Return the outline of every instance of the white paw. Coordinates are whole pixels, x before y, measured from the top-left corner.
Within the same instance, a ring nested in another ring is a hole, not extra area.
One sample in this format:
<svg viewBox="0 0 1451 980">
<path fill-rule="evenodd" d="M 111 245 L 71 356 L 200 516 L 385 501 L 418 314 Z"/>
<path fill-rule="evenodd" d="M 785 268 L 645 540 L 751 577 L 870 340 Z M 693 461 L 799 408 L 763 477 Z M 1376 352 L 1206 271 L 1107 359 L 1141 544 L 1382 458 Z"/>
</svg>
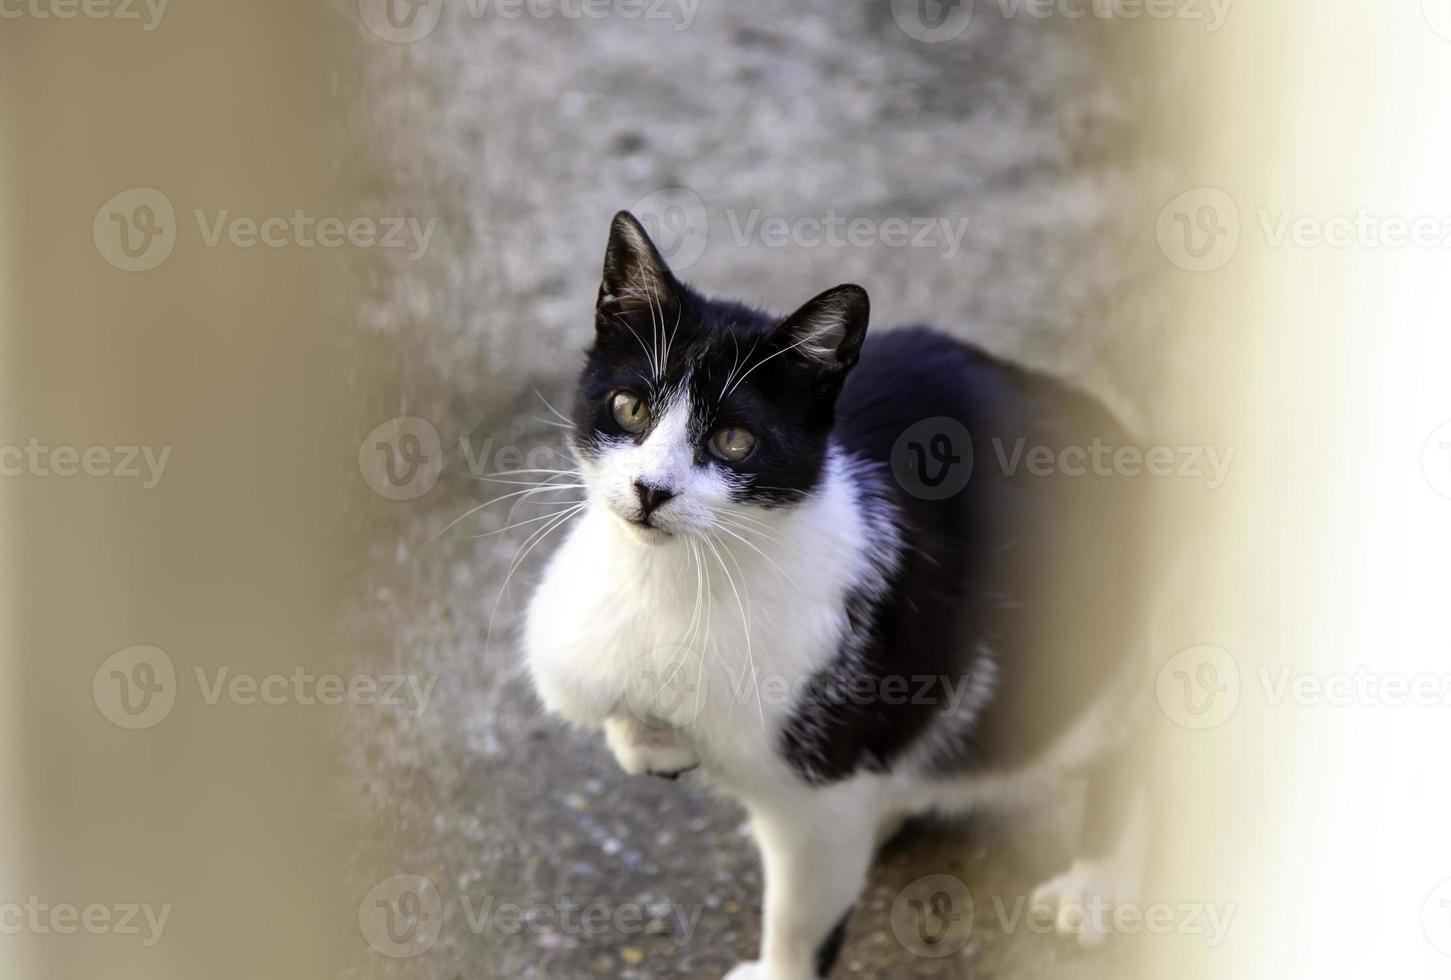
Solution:
<svg viewBox="0 0 1451 980">
<path fill-rule="evenodd" d="M 1039 886 L 1032 895 L 1033 905 L 1043 905 L 1052 910 L 1056 927 L 1060 934 L 1073 937 L 1083 946 L 1096 946 L 1104 942 L 1114 930 L 1114 911 L 1118 906 L 1135 902 L 1133 887 L 1125 883 L 1110 863 L 1077 860 L 1068 871 Z"/>
<path fill-rule="evenodd" d="M 725 975 L 724 980 L 767 980 L 767 974 L 764 967 L 758 962 L 754 961 L 739 963 Z"/>
<path fill-rule="evenodd" d="M 695 749 L 682 734 L 675 730 L 647 728 L 637 723 L 619 721 L 613 718 L 605 724 L 606 742 L 617 761 L 626 772 L 632 775 L 652 775 L 673 778 L 700 765 Z"/>
</svg>

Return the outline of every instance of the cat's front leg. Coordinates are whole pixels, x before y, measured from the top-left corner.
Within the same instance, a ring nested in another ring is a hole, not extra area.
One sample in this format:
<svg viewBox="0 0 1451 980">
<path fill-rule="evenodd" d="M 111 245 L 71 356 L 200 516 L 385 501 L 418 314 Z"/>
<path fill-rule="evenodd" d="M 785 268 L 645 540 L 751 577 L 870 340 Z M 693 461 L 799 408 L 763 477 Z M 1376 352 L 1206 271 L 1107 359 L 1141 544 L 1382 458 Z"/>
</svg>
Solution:
<svg viewBox="0 0 1451 980">
<path fill-rule="evenodd" d="M 657 727 L 647 724 L 627 710 L 618 710 L 606 719 L 604 726 L 607 745 L 623 769 L 634 776 L 647 774 L 672 779 L 697 767 L 700 761 L 694 745 L 683 731 L 677 728 Z"/>
<path fill-rule="evenodd" d="M 1034 904 L 1046 904 L 1056 911 L 1055 921 L 1058 931 L 1088 947 L 1103 943 L 1113 931 L 1114 909 L 1138 904 L 1147 846 L 1148 802 L 1143 783 L 1144 761 L 1137 753 L 1120 749 L 1098 763 L 1089 773 L 1079 852 L 1070 869 L 1040 886 L 1032 896 Z"/>
<path fill-rule="evenodd" d="M 760 848 L 765 874 L 761 960 L 740 965 L 727 974 L 727 980 L 811 980 L 828 976 L 839 954 L 849 916 L 865 884 L 874 852 L 880 807 L 875 787 L 865 778 L 823 788 L 801 787 L 763 801 L 748 802 L 752 831 Z"/>
</svg>

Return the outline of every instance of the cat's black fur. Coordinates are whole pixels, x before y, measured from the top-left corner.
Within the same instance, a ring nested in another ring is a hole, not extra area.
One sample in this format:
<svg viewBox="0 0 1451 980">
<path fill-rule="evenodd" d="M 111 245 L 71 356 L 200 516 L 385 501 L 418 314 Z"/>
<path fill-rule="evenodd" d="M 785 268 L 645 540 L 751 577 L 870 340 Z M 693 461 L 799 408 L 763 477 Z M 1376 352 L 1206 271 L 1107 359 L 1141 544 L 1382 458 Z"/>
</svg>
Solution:
<svg viewBox="0 0 1451 980">
<path fill-rule="evenodd" d="M 899 704 L 813 696 L 783 736 L 783 747 L 805 775 L 818 782 L 844 778 L 860 767 L 883 771 L 933 723 L 947 703 L 945 684 L 969 677 L 991 657 L 996 675 L 996 693 L 978 725 L 939 755 L 942 772 L 1023 764 L 1074 723 L 1108 683 L 1115 681 L 1136 640 L 1140 498 L 1136 481 L 1127 477 L 1031 475 L 1022 459 L 1011 475 L 1001 463 L 1020 437 L 1030 446 L 1087 446 L 1096 438 L 1114 447 L 1132 444 L 1110 413 L 1093 399 L 1044 376 L 1017 368 L 925 326 L 888 330 L 869 337 L 838 401 L 834 439 L 857 458 L 880 462 L 886 475 L 903 432 L 922 419 L 944 417 L 960 421 L 971 436 L 971 475 L 961 492 L 940 501 L 916 496 L 886 477 L 865 491 L 883 497 L 897 515 L 909 543 L 888 600 L 873 607 L 859 601 L 851 609 L 854 623 L 872 636 L 864 657 L 843 658 L 816 678 L 816 691 L 879 690 L 886 677 L 939 678 Z"/>
</svg>

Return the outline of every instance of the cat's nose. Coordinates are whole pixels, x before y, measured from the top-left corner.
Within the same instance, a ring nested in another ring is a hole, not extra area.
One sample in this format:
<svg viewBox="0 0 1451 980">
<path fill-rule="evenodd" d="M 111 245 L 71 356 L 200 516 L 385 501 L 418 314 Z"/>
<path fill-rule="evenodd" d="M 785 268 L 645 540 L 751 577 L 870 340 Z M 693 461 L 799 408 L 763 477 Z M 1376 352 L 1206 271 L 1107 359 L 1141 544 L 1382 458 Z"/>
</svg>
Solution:
<svg viewBox="0 0 1451 980">
<path fill-rule="evenodd" d="M 642 516 L 647 516 L 654 510 L 675 496 L 673 492 L 664 488 L 651 485 L 637 480 L 634 485 L 641 503 Z"/>
</svg>

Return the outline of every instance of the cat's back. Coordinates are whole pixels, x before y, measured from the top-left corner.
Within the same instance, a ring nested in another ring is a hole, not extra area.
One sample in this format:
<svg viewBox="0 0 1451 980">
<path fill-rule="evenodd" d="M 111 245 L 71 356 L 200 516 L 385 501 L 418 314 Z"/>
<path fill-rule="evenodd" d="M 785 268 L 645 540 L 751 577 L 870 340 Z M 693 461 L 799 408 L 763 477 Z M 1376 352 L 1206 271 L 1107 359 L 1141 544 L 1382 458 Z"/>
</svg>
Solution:
<svg viewBox="0 0 1451 980">
<path fill-rule="evenodd" d="M 913 427 L 930 420 L 955 419 L 970 435 L 975 454 L 1006 448 L 1021 437 L 1052 444 L 1076 432 L 1090 430 L 1106 438 L 1123 438 L 1122 429 L 1100 402 L 1049 377 L 1014 365 L 932 327 L 918 325 L 886 329 L 869 335 L 862 348 L 860 361 L 848 378 L 838 403 L 836 432 L 839 443 L 856 456 L 888 463 L 900 438 Z"/>
<path fill-rule="evenodd" d="M 1082 469 L 1092 448 L 1128 446 L 1134 443 L 1104 404 L 1070 385 L 1002 360 L 929 327 L 885 329 L 868 339 L 838 404 L 837 439 L 850 455 L 882 465 L 877 490 L 889 500 L 910 543 L 893 601 L 914 614 L 891 617 L 888 641 L 895 651 L 949 649 L 974 651 L 976 639 L 989 636 L 1000 668 L 995 696 L 974 735 L 981 756 L 1000 761 L 1026 758 L 1051 743 L 1088 711 L 1134 645 L 1131 630 L 1142 571 L 1141 534 L 1145 501 L 1143 479 Z"/>
</svg>

